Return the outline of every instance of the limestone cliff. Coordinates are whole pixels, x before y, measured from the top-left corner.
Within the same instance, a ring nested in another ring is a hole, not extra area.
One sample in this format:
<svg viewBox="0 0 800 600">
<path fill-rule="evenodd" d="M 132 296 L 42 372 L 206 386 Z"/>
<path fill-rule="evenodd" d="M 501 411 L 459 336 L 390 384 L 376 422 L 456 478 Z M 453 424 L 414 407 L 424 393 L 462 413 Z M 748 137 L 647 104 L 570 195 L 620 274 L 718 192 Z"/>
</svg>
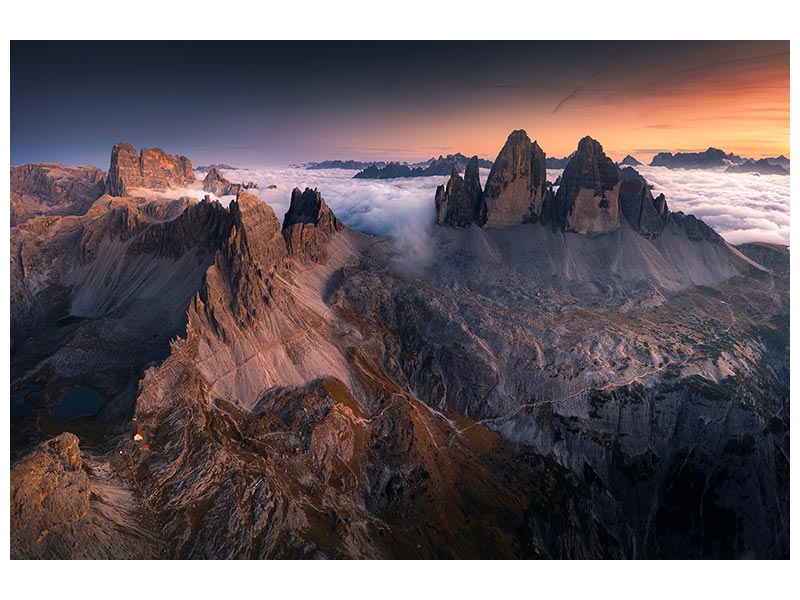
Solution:
<svg viewBox="0 0 800 600">
<path fill-rule="evenodd" d="M 560 186 L 553 201 L 553 207 L 549 218 L 554 225 L 565 230 L 590 235 L 604 234 L 616 230 L 620 223 L 620 214 L 619 193 L 620 189 L 619 170 L 612 160 L 606 156 L 598 142 L 587 136 L 580 141 L 576 152 L 564 169 Z"/>
<path fill-rule="evenodd" d="M 488 177 L 484 192 L 484 198 L 486 206 L 486 219 L 482 225 L 488 228 L 510 227 L 525 222 L 535 222 L 540 218 L 547 189 L 546 184 L 546 156 L 536 142 L 532 142 L 524 130 L 516 130 L 510 134 L 504 146 L 498 155 Z"/>
<path fill-rule="evenodd" d="M 187 186 L 195 181 L 190 161 L 187 157 L 167 154 L 159 148 L 144 148 L 138 156 L 133 146 L 121 141 L 112 147 L 111 160 L 106 185 L 106 192 L 112 196 L 129 196 L 134 189 L 141 188 L 156 190 L 164 190 Z"/>
</svg>

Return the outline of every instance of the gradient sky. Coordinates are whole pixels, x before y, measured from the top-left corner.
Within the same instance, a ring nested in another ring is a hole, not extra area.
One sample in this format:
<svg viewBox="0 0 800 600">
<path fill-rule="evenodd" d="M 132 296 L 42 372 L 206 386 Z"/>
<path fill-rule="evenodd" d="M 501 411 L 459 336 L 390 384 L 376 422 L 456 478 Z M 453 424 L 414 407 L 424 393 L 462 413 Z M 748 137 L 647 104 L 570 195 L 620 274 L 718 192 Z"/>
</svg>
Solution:
<svg viewBox="0 0 800 600">
<path fill-rule="evenodd" d="M 195 164 L 225 162 L 244 167 L 337 158 L 417 160 L 457 151 L 494 158 L 511 129 L 524 128 L 551 157 L 569 154 L 583 135 L 593 135 L 616 160 L 628 153 L 647 160 L 657 151 L 702 150 L 711 146 L 755 158 L 789 153 L 789 42 L 536 42 L 11 42 L 11 164 L 48 161 L 108 167 L 111 145 L 124 139 L 137 147 L 157 147 L 189 156 Z"/>
</svg>

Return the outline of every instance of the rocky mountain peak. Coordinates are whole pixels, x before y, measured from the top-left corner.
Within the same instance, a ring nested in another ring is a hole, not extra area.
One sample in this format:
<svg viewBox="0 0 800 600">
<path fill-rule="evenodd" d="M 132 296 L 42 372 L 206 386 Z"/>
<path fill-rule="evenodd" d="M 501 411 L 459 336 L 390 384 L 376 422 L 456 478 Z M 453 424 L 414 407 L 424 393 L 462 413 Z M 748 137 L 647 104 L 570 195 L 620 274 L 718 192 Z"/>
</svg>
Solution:
<svg viewBox="0 0 800 600">
<path fill-rule="evenodd" d="M 233 183 L 223 176 L 218 167 L 214 166 L 209 171 L 203 181 L 203 190 L 213 194 L 218 197 L 230 195 L 236 195 L 244 190 L 251 189 L 257 189 L 258 185 L 254 182 L 240 183 Z"/>
<path fill-rule="evenodd" d="M 316 189 L 307 188 L 303 191 L 296 187 L 292 193 L 290 206 L 284 217 L 282 231 L 289 253 L 303 256 L 316 260 L 320 260 L 325 257 L 324 242 L 329 236 L 343 229 L 343 225 L 327 205 L 321 193 Z"/>
<path fill-rule="evenodd" d="M 511 226 L 526 222 L 535 222 L 540 218 L 546 193 L 546 155 L 536 142 L 531 142 L 526 131 L 520 129 L 512 132 L 498 155 L 488 177 L 484 193 L 486 208 L 485 228 L 499 228 Z"/>
<path fill-rule="evenodd" d="M 631 155 L 627 154 L 619 164 L 625 166 L 640 166 L 643 164 Z"/>
<path fill-rule="evenodd" d="M 446 186 L 439 185 L 436 192 L 435 201 L 437 218 L 436 223 L 443 226 L 466 227 L 474 223 L 481 223 L 485 217 L 485 205 L 479 177 L 479 164 L 477 156 L 473 156 L 468 162 L 463 179 L 456 168 L 452 170 L 450 178 Z"/>
<path fill-rule="evenodd" d="M 187 331 L 196 333 L 207 327 L 226 340 L 235 335 L 237 328 L 257 322 L 263 315 L 264 304 L 271 302 L 271 277 L 283 263 L 287 255 L 286 245 L 280 233 L 280 225 L 271 207 L 251 194 L 241 193 L 228 206 L 227 236 L 215 253 L 213 263 L 206 273 L 203 287 L 194 298 L 188 317 Z M 203 204 L 220 206 L 217 202 Z"/>
<path fill-rule="evenodd" d="M 106 192 L 112 196 L 128 196 L 133 188 L 144 188 L 158 190 L 187 186 L 195 181 L 190 160 L 186 156 L 171 155 L 158 148 L 143 148 L 138 156 L 136 150 L 130 143 L 122 142 L 113 145 L 110 165 L 106 184 Z"/>
<path fill-rule="evenodd" d="M 214 166 L 207 174 L 203 181 L 203 190 L 214 194 L 217 196 L 224 196 L 231 187 L 231 182 L 221 174 L 221 172 Z"/>
<path fill-rule="evenodd" d="M 565 168 L 560 186 L 555 198 L 552 217 L 555 225 L 570 231 L 592 235 L 610 232 L 619 227 L 619 170 L 615 163 L 605 154 L 600 143 L 587 135 L 580 141 L 576 152 Z"/>
</svg>

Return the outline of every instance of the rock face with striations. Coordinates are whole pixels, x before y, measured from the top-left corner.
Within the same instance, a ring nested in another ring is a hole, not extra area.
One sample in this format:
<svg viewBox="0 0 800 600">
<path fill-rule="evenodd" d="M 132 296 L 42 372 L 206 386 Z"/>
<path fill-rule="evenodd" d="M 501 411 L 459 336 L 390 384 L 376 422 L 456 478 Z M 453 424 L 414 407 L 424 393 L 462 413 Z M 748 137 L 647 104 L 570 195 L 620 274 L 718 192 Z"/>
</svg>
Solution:
<svg viewBox="0 0 800 600">
<path fill-rule="evenodd" d="M 612 160 L 606 156 L 600 144 L 592 138 L 587 136 L 580 141 L 576 153 L 564 170 L 561 184 L 556 195 L 550 217 L 555 225 L 565 230 L 591 235 L 598 235 L 616 230 L 619 226 L 620 220 L 619 193 L 620 189 L 619 170 Z"/>
<path fill-rule="evenodd" d="M 516 130 L 511 133 L 499 154 L 489 174 L 484 192 L 484 199 L 486 206 L 486 219 L 483 225 L 487 228 L 500 228 L 513 226 L 525 222 L 535 222 L 540 218 L 545 197 L 547 193 L 546 178 L 546 159 L 545 154 L 536 142 L 532 142 L 524 130 Z"/>
<path fill-rule="evenodd" d="M 481 223 L 485 218 L 485 205 L 479 177 L 479 169 L 478 158 L 474 155 L 467 165 L 464 178 L 463 179 L 455 168 L 452 170 L 451 177 L 446 186 L 442 185 L 438 186 L 435 198 L 436 211 L 437 215 L 436 223 L 443 226 L 462 227 L 467 227 L 474 223 Z"/>
<path fill-rule="evenodd" d="M 645 237 L 651 238 L 659 235 L 669 220 L 669 213 L 664 195 L 662 193 L 655 199 L 646 181 L 634 168 L 626 167 L 620 171 L 619 203 L 621 212 L 632 228 Z"/>
<path fill-rule="evenodd" d="M 325 255 L 325 240 L 331 235 L 345 228 L 325 202 L 320 192 L 316 189 L 307 188 L 301 192 L 299 188 L 295 188 L 292 193 L 290 207 L 284 217 L 282 231 L 289 254 L 298 255 L 316 261 L 324 259 Z"/>
<path fill-rule="evenodd" d="M 192 169 L 191 162 L 187 157 L 167 154 L 159 148 L 152 149 L 144 148 L 138 156 L 135 148 L 127 143 L 121 142 L 114 145 L 112 149 L 111 160 L 106 186 L 107 194 L 114 196 L 129 196 L 131 190 L 137 188 L 146 188 L 156 190 L 164 190 L 177 187 L 182 187 L 194 182 L 195 178 Z"/>
</svg>

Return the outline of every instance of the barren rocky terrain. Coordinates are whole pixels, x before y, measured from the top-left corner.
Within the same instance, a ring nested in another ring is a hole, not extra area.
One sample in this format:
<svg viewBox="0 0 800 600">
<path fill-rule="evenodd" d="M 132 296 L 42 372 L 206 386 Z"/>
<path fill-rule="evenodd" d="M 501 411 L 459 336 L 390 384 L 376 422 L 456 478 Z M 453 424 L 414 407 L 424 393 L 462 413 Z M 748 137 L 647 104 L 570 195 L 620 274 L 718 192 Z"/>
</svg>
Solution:
<svg viewBox="0 0 800 600">
<path fill-rule="evenodd" d="M 170 194 L 194 182 L 189 159 L 117 144 L 106 180 L 87 210 L 54 211 L 17 222 L 11 231 L 12 391 L 20 410 L 12 414 L 11 554 L 19 558 L 775 558 L 789 556 L 789 249 L 772 245 L 731 246 L 701 221 L 670 209 L 631 168 L 621 173 L 594 139 L 581 140 L 556 192 L 545 178 L 545 152 L 523 132 L 512 132 L 482 190 L 475 162 L 436 193 L 437 223 L 431 234 L 431 260 L 408 262 L 392 238 L 368 236 L 346 228 L 323 201 L 324 190 L 295 190 L 284 219 L 241 187 L 229 206 Z M 96 414 L 59 421 L 52 411 L 76 385 L 94 389 L 104 400 Z M 12 202 L 32 197 L 41 183 L 12 177 Z M 72 189 L 84 189 L 98 178 L 92 171 L 68 171 Z M 215 176 L 208 183 L 221 189 L 236 185 Z"/>
</svg>

